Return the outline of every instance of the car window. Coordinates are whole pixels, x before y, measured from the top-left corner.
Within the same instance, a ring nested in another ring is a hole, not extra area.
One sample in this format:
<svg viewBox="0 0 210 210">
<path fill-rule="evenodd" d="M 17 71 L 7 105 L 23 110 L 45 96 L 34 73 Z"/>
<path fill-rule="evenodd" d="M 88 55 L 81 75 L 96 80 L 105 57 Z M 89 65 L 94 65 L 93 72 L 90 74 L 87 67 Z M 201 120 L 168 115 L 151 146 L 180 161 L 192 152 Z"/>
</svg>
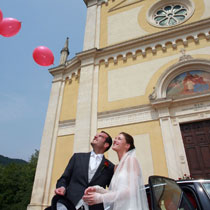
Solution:
<svg viewBox="0 0 210 210">
<path fill-rule="evenodd" d="M 163 177 L 155 176 L 153 176 L 149 178 L 149 182 L 152 190 L 152 199 L 153 207 L 154 209 L 163 210 L 178 210 L 176 209 L 185 210 L 194 210 L 194 208 L 186 196 L 181 189 L 176 183 L 174 180 Z"/>
<path fill-rule="evenodd" d="M 195 209 L 199 209 L 198 206 L 197 201 L 196 203 L 196 199 L 194 193 L 189 189 L 183 189 L 182 187 L 182 189 L 185 193 L 188 199 L 192 204 Z"/>
<path fill-rule="evenodd" d="M 202 183 L 203 186 L 209 197 L 210 197 L 210 183 Z"/>
</svg>

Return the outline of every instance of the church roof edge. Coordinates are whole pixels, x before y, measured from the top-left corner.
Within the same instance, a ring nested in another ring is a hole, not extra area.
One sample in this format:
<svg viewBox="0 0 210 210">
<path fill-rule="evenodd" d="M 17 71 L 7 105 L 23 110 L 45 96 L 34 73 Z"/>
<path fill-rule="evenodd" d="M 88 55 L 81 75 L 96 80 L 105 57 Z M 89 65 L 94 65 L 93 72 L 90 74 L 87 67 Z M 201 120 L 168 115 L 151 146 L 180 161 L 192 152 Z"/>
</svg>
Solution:
<svg viewBox="0 0 210 210">
<path fill-rule="evenodd" d="M 94 5 L 98 3 L 102 3 L 104 1 L 102 0 L 83 0 L 87 7 L 93 5 Z"/>
<path fill-rule="evenodd" d="M 86 5 L 87 5 L 87 1 L 89 0 L 83 0 Z"/>
</svg>

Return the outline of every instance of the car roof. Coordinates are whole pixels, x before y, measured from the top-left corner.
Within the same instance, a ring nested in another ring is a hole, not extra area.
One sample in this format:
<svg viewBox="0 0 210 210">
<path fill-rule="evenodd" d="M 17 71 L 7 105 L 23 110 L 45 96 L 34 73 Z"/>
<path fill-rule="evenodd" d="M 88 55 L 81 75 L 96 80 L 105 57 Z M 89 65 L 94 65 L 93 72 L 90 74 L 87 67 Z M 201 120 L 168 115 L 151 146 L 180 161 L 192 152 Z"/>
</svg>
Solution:
<svg viewBox="0 0 210 210">
<path fill-rule="evenodd" d="M 210 183 L 210 180 L 204 179 L 192 179 L 190 180 L 178 180 L 175 182 L 180 183 Z"/>
</svg>

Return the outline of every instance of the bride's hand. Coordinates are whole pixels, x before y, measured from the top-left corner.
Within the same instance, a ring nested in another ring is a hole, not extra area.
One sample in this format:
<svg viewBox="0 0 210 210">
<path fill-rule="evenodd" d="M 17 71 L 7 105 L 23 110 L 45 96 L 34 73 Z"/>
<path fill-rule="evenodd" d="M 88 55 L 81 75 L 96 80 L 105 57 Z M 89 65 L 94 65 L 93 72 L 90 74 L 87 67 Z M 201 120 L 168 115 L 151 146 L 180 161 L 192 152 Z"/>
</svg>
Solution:
<svg viewBox="0 0 210 210">
<path fill-rule="evenodd" d="M 94 187 L 89 187 L 85 190 L 84 195 L 88 195 L 90 193 L 96 192 L 96 188 L 93 186 Z"/>
<path fill-rule="evenodd" d="M 92 205 L 93 205 L 97 204 L 102 203 L 103 199 L 102 200 L 102 195 L 100 193 L 92 192 L 94 193 L 90 193 L 86 195 L 84 195 L 82 199 L 84 200 L 84 202 L 91 206 Z"/>
</svg>

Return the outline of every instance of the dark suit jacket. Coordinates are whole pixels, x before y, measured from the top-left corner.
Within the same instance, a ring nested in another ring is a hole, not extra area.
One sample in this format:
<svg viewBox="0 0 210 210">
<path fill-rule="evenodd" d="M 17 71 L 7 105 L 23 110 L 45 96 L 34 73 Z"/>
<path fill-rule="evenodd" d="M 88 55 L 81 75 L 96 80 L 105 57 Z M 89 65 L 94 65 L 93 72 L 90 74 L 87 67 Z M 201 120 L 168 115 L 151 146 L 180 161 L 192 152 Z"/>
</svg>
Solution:
<svg viewBox="0 0 210 210">
<path fill-rule="evenodd" d="M 59 180 L 57 182 L 56 188 L 60 187 L 62 186 L 66 188 L 66 196 L 75 206 L 82 197 L 84 194 L 85 189 L 90 186 L 97 185 L 98 185 L 105 188 L 105 187 L 109 185 L 113 175 L 114 171 L 114 165 L 108 160 L 103 157 L 102 161 L 97 170 L 89 184 L 88 181 L 88 172 L 90 156 L 91 152 L 87 153 L 75 153 L 70 160 L 63 174 Z M 92 210 L 103 210 L 103 204 L 97 204 L 99 205 L 90 206 L 89 209 Z"/>
</svg>

